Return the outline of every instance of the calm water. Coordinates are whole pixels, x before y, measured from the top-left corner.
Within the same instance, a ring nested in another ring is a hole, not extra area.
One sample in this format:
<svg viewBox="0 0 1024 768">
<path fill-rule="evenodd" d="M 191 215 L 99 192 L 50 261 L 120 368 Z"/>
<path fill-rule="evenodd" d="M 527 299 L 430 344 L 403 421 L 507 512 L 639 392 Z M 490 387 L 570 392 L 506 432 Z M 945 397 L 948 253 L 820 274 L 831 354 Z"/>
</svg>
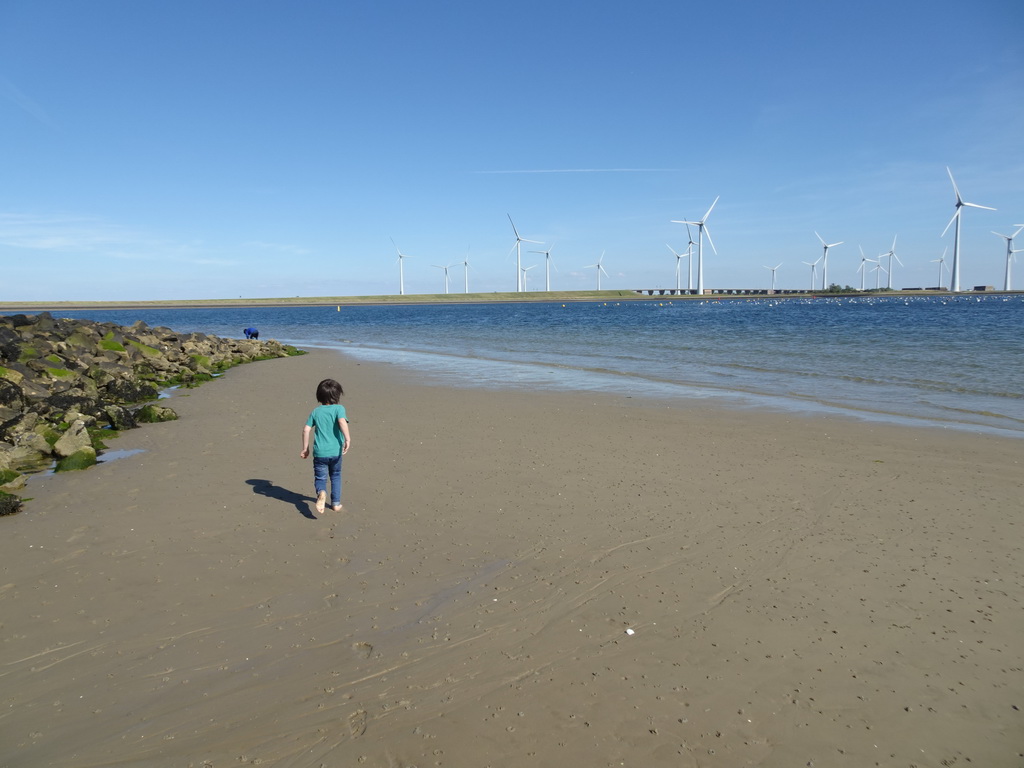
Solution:
<svg viewBox="0 0 1024 768">
<path fill-rule="evenodd" d="M 256 325 L 263 336 L 299 345 L 340 348 L 359 358 L 397 364 L 418 375 L 464 386 L 519 387 L 614 391 L 648 397 L 718 398 L 737 406 L 843 413 L 869 419 L 933 425 L 1024 436 L 1024 297 L 1020 296 L 704 301 L 636 301 L 602 304 L 507 304 L 257 309 L 102 311 L 60 313 L 129 325 L 137 320 L 174 329 L 240 337 L 243 326 Z"/>
</svg>

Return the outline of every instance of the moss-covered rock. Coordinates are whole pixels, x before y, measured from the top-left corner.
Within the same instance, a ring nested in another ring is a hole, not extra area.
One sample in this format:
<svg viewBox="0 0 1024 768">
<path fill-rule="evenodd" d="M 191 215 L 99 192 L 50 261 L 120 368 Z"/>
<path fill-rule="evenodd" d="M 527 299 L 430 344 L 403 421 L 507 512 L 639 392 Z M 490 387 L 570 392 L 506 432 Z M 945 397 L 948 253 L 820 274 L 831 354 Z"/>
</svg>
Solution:
<svg viewBox="0 0 1024 768">
<path fill-rule="evenodd" d="M 55 470 L 59 472 L 85 469 L 97 463 L 97 452 L 90 446 L 81 449 L 70 455 L 58 461 Z"/>
<path fill-rule="evenodd" d="M 134 413 L 136 420 L 141 423 L 156 423 L 177 420 L 179 416 L 170 408 L 164 407 L 152 404 L 147 404 Z"/>
<path fill-rule="evenodd" d="M 50 465 L 54 457 L 64 456 L 60 470 L 89 466 L 119 429 L 130 429 L 142 422 L 159 422 L 178 418 L 173 410 L 156 404 L 160 389 L 172 385 L 194 387 L 241 363 L 299 354 L 303 351 L 269 340 L 229 339 L 198 333 L 184 334 L 138 322 L 129 327 L 91 321 L 54 318 L 49 312 L 34 315 L 0 315 L 0 468 L 23 473 L 8 483 Z M 134 405 L 151 403 L 135 413 Z"/>
<path fill-rule="evenodd" d="M 153 347 L 132 339 L 126 339 L 127 344 L 132 348 L 137 350 L 147 357 L 156 357 L 161 355 L 161 352 L 157 349 Z"/>
<path fill-rule="evenodd" d="M 123 430 L 136 428 L 138 425 L 134 416 L 129 409 L 118 405 L 108 405 L 104 410 L 106 416 L 113 430 L 118 432 Z"/>
</svg>

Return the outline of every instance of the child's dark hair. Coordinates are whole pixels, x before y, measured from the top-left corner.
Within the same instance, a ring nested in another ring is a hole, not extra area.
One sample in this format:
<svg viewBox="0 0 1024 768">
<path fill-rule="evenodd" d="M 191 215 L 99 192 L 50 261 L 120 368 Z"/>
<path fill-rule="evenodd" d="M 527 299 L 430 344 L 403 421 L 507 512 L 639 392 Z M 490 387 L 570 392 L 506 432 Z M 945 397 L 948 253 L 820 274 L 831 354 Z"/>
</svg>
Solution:
<svg viewBox="0 0 1024 768">
<path fill-rule="evenodd" d="M 328 378 L 323 380 L 318 384 L 316 392 L 316 398 L 319 403 L 325 405 L 334 404 L 338 404 L 341 396 L 344 394 L 343 389 L 340 383 L 333 379 Z"/>
</svg>

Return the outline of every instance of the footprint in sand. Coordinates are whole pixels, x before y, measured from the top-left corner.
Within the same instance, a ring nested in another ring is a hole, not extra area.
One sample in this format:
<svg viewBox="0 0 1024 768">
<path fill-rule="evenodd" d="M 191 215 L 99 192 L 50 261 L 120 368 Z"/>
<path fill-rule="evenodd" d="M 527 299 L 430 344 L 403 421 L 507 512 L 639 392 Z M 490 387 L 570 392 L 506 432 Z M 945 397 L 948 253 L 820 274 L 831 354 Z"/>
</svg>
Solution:
<svg viewBox="0 0 1024 768">
<path fill-rule="evenodd" d="M 363 710 L 358 710 L 349 716 L 348 723 L 350 732 L 353 738 L 357 738 L 365 733 L 367 724 L 367 713 Z"/>
<path fill-rule="evenodd" d="M 365 642 L 357 642 L 352 644 L 352 649 L 358 657 L 365 659 L 369 658 L 374 647 L 370 644 Z"/>
</svg>

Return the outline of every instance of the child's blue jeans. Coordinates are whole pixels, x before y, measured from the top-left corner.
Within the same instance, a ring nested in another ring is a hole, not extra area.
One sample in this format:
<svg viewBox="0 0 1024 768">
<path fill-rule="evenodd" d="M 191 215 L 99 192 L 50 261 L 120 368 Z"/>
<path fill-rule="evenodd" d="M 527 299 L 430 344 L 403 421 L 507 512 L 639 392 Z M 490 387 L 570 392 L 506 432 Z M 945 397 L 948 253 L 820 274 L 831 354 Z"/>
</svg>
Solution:
<svg viewBox="0 0 1024 768">
<path fill-rule="evenodd" d="M 327 480 L 329 474 L 331 483 L 331 506 L 337 506 L 341 504 L 342 481 L 341 477 L 342 457 L 338 455 L 333 457 L 314 457 L 313 462 L 315 490 L 317 494 L 327 490 Z"/>
</svg>

